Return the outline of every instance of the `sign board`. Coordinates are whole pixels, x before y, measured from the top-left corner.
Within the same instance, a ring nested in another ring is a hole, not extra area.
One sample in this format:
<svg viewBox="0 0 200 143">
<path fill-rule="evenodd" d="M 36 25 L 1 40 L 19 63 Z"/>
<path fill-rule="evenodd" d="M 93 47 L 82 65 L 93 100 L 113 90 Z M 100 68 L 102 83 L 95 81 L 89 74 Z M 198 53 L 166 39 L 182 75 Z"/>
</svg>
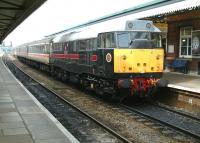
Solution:
<svg viewBox="0 0 200 143">
<path fill-rule="evenodd" d="M 193 31 L 192 34 L 192 56 L 195 57 L 199 57 L 200 59 L 200 31 Z"/>
<path fill-rule="evenodd" d="M 168 53 L 174 53 L 174 45 L 168 45 Z"/>
</svg>

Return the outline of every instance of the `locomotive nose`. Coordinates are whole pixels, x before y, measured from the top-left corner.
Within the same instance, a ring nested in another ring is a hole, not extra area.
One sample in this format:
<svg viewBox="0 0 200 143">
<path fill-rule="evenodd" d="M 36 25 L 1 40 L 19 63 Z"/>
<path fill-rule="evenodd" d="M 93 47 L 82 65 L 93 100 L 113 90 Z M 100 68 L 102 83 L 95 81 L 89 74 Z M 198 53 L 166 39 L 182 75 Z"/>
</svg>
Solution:
<svg viewBox="0 0 200 143">
<path fill-rule="evenodd" d="M 161 49 L 114 49 L 114 72 L 117 73 L 145 73 L 162 72 L 163 70 L 163 55 L 164 57 L 163 50 Z"/>
</svg>

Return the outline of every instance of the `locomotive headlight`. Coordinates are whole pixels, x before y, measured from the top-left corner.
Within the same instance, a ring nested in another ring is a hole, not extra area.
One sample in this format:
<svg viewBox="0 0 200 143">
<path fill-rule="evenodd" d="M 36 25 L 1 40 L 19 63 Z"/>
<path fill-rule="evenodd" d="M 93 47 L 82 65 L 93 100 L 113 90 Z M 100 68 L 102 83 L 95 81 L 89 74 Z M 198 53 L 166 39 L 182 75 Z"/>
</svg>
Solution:
<svg viewBox="0 0 200 143">
<path fill-rule="evenodd" d="M 107 53 L 106 56 L 106 60 L 107 62 L 111 62 L 112 60 L 112 55 L 109 53 Z"/>
<path fill-rule="evenodd" d="M 124 60 L 128 59 L 127 58 L 126 55 L 123 55 L 122 58 Z"/>
<path fill-rule="evenodd" d="M 158 60 L 162 57 L 159 55 L 157 55 L 156 58 Z"/>
</svg>

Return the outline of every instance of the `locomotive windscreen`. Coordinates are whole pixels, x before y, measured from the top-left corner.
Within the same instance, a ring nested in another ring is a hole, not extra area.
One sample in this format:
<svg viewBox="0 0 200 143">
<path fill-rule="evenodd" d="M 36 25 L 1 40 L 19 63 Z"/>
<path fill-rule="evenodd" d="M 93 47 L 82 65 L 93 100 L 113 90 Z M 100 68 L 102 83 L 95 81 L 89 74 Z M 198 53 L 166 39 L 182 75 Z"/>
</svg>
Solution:
<svg viewBox="0 0 200 143">
<path fill-rule="evenodd" d="M 117 38 L 118 48 L 161 48 L 161 38 L 160 33 L 156 32 L 155 33 L 149 32 L 121 32 L 117 33 Z"/>
</svg>

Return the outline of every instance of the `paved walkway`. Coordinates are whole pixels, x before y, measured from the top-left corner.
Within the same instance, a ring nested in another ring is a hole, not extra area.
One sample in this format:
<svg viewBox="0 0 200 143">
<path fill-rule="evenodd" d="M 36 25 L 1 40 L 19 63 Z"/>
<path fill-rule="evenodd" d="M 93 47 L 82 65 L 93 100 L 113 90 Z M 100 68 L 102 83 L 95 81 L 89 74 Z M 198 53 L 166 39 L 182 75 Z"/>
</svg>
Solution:
<svg viewBox="0 0 200 143">
<path fill-rule="evenodd" d="M 163 77 L 165 77 L 163 78 L 169 81 L 168 87 L 175 88 L 183 90 L 190 91 L 198 93 L 200 93 L 200 76 L 191 75 L 173 72 L 166 72 Z"/>
<path fill-rule="evenodd" d="M 22 86 L 11 74 L 5 67 L 0 59 L 0 143 L 63 143 L 78 142 L 51 114 Z"/>
</svg>

